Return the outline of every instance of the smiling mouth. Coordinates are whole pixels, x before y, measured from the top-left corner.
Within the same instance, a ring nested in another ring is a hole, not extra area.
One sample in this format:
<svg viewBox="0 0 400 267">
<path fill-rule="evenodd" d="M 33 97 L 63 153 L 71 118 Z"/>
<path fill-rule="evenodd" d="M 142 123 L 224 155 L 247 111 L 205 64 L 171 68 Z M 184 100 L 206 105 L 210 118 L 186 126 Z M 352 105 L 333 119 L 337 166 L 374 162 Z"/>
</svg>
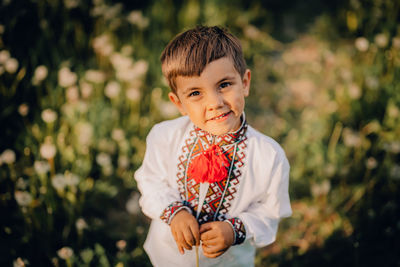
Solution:
<svg viewBox="0 0 400 267">
<path fill-rule="evenodd" d="M 229 115 L 232 111 L 231 111 L 224 113 L 218 116 L 211 119 L 208 120 L 211 121 L 212 121 L 221 119 Z"/>
</svg>

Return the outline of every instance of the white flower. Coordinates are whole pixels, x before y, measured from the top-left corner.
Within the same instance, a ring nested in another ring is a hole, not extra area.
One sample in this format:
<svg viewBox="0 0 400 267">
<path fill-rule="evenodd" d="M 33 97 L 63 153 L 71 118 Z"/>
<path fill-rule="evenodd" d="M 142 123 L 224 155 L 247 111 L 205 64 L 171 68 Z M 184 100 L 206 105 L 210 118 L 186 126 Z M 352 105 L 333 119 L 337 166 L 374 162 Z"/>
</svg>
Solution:
<svg viewBox="0 0 400 267">
<path fill-rule="evenodd" d="M 82 218 L 78 218 L 75 224 L 76 227 L 78 231 L 81 231 L 89 226 L 87 224 L 86 221 Z"/>
<path fill-rule="evenodd" d="M 111 81 L 106 85 L 105 90 L 105 94 L 108 98 L 112 99 L 118 96 L 120 92 L 121 88 L 119 83 L 115 81 Z"/>
<path fill-rule="evenodd" d="M 245 36 L 249 38 L 250 39 L 256 39 L 260 36 L 260 32 L 258 28 L 252 25 L 249 25 L 245 27 L 244 32 Z"/>
<path fill-rule="evenodd" d="M 125 136 L 125 134 L 123 130 L 119 128 L 115 129 L 113 129 L 112 132 L 112 137 L 116 142 L 124 140 Z"/>
<path fill-rule="evenodd" d="M 95 2 L 99 2 L 101 1 L 93 0 L 93 3 L 96 5 L 91 9 L 90 14 L 93 17 L 97 17 L 104 16 L 105 11 L 107 7 L 107 6 L 102 3 L 101 5 L 95 3 Z"/>
<path fill-rule="evenodd" d="M 50 166 L 48 162 L 46 161 L 35 161 L 34 164 L 34 168 L 36 172 L 36 173 L 40 175 L 45 174 L 50 170 Z"/>
<path fill-rule="evenodd" d="M 75 125 L 74 130 L 74 132 L 77 137 L 78 141 L 79 144 L 85 146 L 90 145 L 92 141 L 93 135 L 93 127 L 90 123 L 86 122 L 79 122 Z"/>
<path fill-rule="evenodd" d="M 120 240 L 116 242 L 116 247 L 120 250 L 124 250 L 126 248 L 127 242 L 124 240 Z"/>
<path fill-rule="evenodd" d="M 383 146 L 383 149 L 389 152 L 397 154 L 400 153 L 400 142 L 393 142 L 389 143 L 385 143 Z"/>
<path fill-rule="evenodd" d="M 76 8 L 79 4 L 79 0 L 64 0 L 64 4 L 67 9 L 71 9 Z"/>
<path fill-rule="evenodd" d="M 1 50 L 3 51 L 0 51 L 0 64 L 4 64 L 10 57 L 10 55 L 9 51 L 5 50 Z"/>
<path fill-rule="evenodd" d="M 40 153 L 42 157 L 46 159 L 50 159 L 54 157 L 56 153 L 56 149 L 55 145 L 50 142 L 46 142 L 40 146 Z"/>
<path fill-rule="evenodd" d="M 379 34 L 377 34 L 374 39 L 375 42 L 378 47 L 383 48 L 387 46 L 389 41 L 387 36 L 385 35 L 387 34 L 381 33 Z"/>
<path fill-rule="evenodd" d="M 30 264 L 29 263 L 26 259 L 23 259 L 19 257 L 17 259 L 13 261 L 13 267 L 24 267 Z"/>
<path fill-rule="evenodd" d="M 148 68 L 148 62 L 144 60 L 140 60 L 128 68 L 118 68 L 116 74 L 117 78 L 123 81 L 130 82 L 134 81 L 142 76 L 147 72 Z"/>
<path fill-rule="evenodd" d="M 21 104 L 18 108 L 18 111 L 21 116 L 26 116 L 28 114 L 29 110 L 29 106 L 25 103 Z"/>
<path fill-rule="evenodd" d="M 361 91 L 360 87 L 356 84 L 351 84 L 349 87 L 348 91 L 350 98 L 355 99 L 359 99 L 361 96 Z"/>
<path fill-rule="evenodd" d="M 129 213 L 135 215 L 139 213 L 140 209 L 139 204 L 139 200 L 140 196 L 139 193 L 135 192 L 134 192 L 130 198 L 128 200 L 126 204 L 126 208 Z"/>
<path fill-rule="evenodd" d="M 71 71 L 68 67 L 64 67 L 60 69 L 58 73 L 58 79 L 59 85 L 66 88 L 75 84 L 77 80 L 77 76 L 76 73 L 72 72 Z"/>
<path fill-rule="evenodd" d="M 129 166 L 129 159 L 128 157 L 124 155 L 120 155 L 118 159 L 118 167 L 123 169 L 127 169 Z"/>
<path fill-rule="evenodd" d="M 369 47 L 369 43 L 367 39 L 364 37 L 358 37 L 355 41 L 355 46 L 359 51 L 363 52 L 367 51 Z"/>
<path fill-rule="evenodd" d="M 13 58 L 9 58 L 5 63 L 4 68 L 5 66 L 5 70 L 11 74 L 15 73 L 17 71 L 19 64 L 17 60 L 18 59 Z"/>
<path fill-rule="evenodd" d="M 78 175 L 77 175 L 69 172 L 65 172 L 67 173 L 64 175 L 65 184 L 68 186 L 74 186 L 78 185 L 79 181 L 80 180 Z"/>
<path fill-rule="evenodd" d="M 19 191 L 15 191 L 14 195 L 16 202 L 17 200 L 18 205 L 23 206 L 27 206 L 31 204 L 32 200 L 33 200 L 31 195 L 27 192 L 25 191 L 21 191 L 17 190 Z"/>
<path fill-rule="evenodd" d="M 159 106 L 159 109 L 164 118 L 171 118 L 179 114 L 179 112 L 178 110 L 173 103 L 165 101 L 162 101 Z"/>
<path fill-rule="evenodd" d="M 131 12 L 130 12 L 127 18 L 127 19 L 130 23 L 138 26 L 138 28 L 142 29 L 146 28 L 149 24 L 149 19 L 143 16 L 141 11 L 133 11 Z"/>
<path fill-rule="evenodd" d="M 13 164 L 15 162 L 16 158 L 15 152 L 14 151 L 10 149 L 6 149 L 6 151 L 5 149 L 1 155 L 2 162 L 6 163 L 7 164 Z"/>
<path fill-rule="evenodd" d="M 46 109 L 42 111 L 41 116 L 44 122 L 49 123 L 53 123 L 57 118 L 57 113 L 51 109 Z"/>
<path fill-rule="evenodd" d="M 350 82 L 353 78 L 353 74 L 352 73 L 349 69 L 345 68 L 343 68 L 340 70 L 340 74 L 342 78 L 346 81 Z"/>
<path fill-rule="evenodd" d="M 111 19 L 119 16 L 123 7 L 124 6 L 120 3 L 116 4 L 109 6 L 108 7 L 105 11 L 104 14 L 104 18 L 107 20 L 111 20 Z"/>
<path fill-rule="evenodd" d="M 54 188 L 58 190 L 62 190 L 67 186 L 65 178 L 63 174 L 56 174 L 53 178 L 52 176 L 51 182 Z"/>
<path fill-rule="evenodd" d="M 121 69 L 117 69 L 116 74 L 117 79 L 126 82 L 131 82 L 138 78 L 138 77 L 133 71 L 133 67 L 129 67 L 131 68 Z"/>
<path fill-rule="evenodd" d="M 392 46 L 397 49 L 400 49 L 400 37 L 393 37 L 392 40 Z"/>
<path fill-rule="evenodd" d="M 91 70 L 87 70 L 85 74 L 85 79 L 90 82 L 95 83 L 103 83 L 106 79 L 106 77 L 105 73 L 99 70 L 95 70 L 89 69 Z"/>
<path fill-rule="evenodd" d="M 79 92 L 77 86 L 70 86 L 72 87 L 68 87 L 66 91 L 66 95 L 67 101 L 69 101 L 71 103 L 76 102 L 79 98 Z"/>
<path fill-rule="evenodd" d="M 139 89 L 135 88 L 128 88 L 126 92 L 126 96 L 129 100 L 134 101 L 138 101 L 140 98 L 140 94 L 141 96 Z"/>
<path fill-rule="evenodd" d="M 312 80 L 304 78 L 300 78 L 302 79 L 297 79 L 288 81 L 288 86 L 290 90 L 293 95 L 297 105 L 306 105 L 310 103 L 314 100 L 316 87 L 315 83 Z"/>
<path fill-rule="evenodd" d="M 73 250 L 69 247 L 65 247 L 61 248 L 61 249 L 57 251 L 58 256 L 62 259 L 66 260 L 72 257 L 73 255 Z"/>
<path fill-rule="evenodd" d="M 48 70 L 46 66 L 42 65 L 39 65 L 35 70 L 34 75 L 32 79 L 32 83 L 35 85 L 37 85 L 46 78 L 48 74 Z"/>
<path fill-rule="evenodd" d="M 96 157 L 96 161 L 99 165 L 103 167 L 111 165 L 111 158 L 109 154 L 103 152 L 99 153 Z"/>
<path fill-rule="evenodd" d="M 372 157 L 369 157 L 366 161 L 366 167 L 369 169 L 373 169 L 377 167 L 378 163 L 376 159 Z"/>
<path fill-rule="evenodd" d="M 107 35 L 101 35 L 99 36 L 94 38 L 93 41 L 93 47 L 96 52 L 104 56 L 108 56 L 109 55 L 113 52 L 114 48 L 112 44 L 111 43 L 110 37 Z"/>
<path fill-rule="evenodd" d="M 343 136 L 344 144 L 349 147 L 359 147 L 361 144 L 361 138 L 358 134 L 347 128 L 346 127 L 343 131 Z"/>
<path fill-rule="evenodd" d="M 147 72 L 148 68 L 148 62 L 144 60 L 139 60 L 134 64 L 133 69 L 134 74 L 135 72 L 135 76 L 139 76 L 143 75 Z"/>
<path fill-rule="evenodd" d="M 130 68 L 133 64 L 133 60 L 131 58 L 121 55 L 123 54 L 118 53 L 114 53 L 110 56 L 110 60 L 114 68 L 114 69 L 121 70 Z"/>
<path fill-rule="evenodd" d="M 316 197 L 323 195 L 326 195 L 330 190 L 331 186 L 329 181 L 328 180 L 324 180 L 322 183 L 318 184 L 313 184 L 311 187 L 311 191 L 313 196 Z"/>
<path fill-rule="evenodd" d="M 93 89 L 93 86 L 90 84 L 86 82 L 81 82 L 80 84 L 81 94 L 84 99 L 86 99 L 90 97 L 92 93 Z"/>
</svg>

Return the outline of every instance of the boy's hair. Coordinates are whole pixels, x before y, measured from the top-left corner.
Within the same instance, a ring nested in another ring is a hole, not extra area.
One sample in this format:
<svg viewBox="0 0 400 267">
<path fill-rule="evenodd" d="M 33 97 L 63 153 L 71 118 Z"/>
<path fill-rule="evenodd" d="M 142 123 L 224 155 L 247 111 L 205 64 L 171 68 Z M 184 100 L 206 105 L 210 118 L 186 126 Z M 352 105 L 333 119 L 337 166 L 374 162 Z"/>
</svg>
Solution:
<svg viewBox="0 0 400 267">
<path fill-rule="evenodd" d="M 246 64 L 244 59 L 241 45 L 239 40 L 225 29 L 217 26 L 210 27 L 204 26 L 197 26 L 196 28 L 188 30 L 176 36 L 165 48 L 161 55 L 162 71 L 168 82 L 173 92 L 176 93 L 177 90 L 175 81 L 177 76 L 200 76 L 206 65 L 213 61 L 223 57 L 227 57 L 231 59 L 236 70 L 243 78 L 246 68 Z"/>
</svg>

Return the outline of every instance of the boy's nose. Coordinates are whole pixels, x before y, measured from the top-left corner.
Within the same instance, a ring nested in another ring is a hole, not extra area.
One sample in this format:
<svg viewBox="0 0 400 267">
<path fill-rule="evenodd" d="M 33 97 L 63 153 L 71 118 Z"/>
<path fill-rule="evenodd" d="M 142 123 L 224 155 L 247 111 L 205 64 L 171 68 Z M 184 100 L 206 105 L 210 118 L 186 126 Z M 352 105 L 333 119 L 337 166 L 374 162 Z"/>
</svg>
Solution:
<svg viewBox="0 0 400 267">
<path fill-rule="evenodd" d="M 222 95 L 217 92 L 212 93 L 208 94 L 207 103 L 208 109 L 216 109 L 222 107 L 224 102 L 223 99 Z"/>
</svg>

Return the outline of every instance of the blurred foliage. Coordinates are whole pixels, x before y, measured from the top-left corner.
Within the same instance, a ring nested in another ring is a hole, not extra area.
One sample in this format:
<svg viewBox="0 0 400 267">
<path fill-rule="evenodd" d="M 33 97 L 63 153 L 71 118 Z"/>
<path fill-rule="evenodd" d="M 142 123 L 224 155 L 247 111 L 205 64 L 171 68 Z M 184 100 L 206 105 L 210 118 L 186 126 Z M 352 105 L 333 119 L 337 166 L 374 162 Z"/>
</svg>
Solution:
<svg viewBox="0 0 400 267">
<path fill-rule="evenodd" d="M 139 212 L 137 188 L 133 176 L 143 157 L 146 134 L 154 123 L 178 116 L 177 112 L 167 99 L 168 88 L 161 74 L 159 56 L 163 48 L 174 35 L 197 24 L 222 25 L 227 27 L 242 40 L 245 56 L 253 75 L 251 94 L 247 100 L 246 113 L 251 125 L 274 138 L 283 145 L 291 164 L 291 192 L 293 217 L 283 220 L 276 243 L 257 251 L 256 266 L 375 266 L 384 263 L 388 266 L 400 266 L 400 201 L 399 197 L 400 169 L 400 2 L 391 0 L 309 1 L 193 1 L 164 0 L 160 1 L 44 1 L 6 1 L 0 3 L 0 207 L 3 215 L 0 219 L 0 265 L 8 266 L 151 266 L 142 248 L 149 221 Z"/>
</svg>

